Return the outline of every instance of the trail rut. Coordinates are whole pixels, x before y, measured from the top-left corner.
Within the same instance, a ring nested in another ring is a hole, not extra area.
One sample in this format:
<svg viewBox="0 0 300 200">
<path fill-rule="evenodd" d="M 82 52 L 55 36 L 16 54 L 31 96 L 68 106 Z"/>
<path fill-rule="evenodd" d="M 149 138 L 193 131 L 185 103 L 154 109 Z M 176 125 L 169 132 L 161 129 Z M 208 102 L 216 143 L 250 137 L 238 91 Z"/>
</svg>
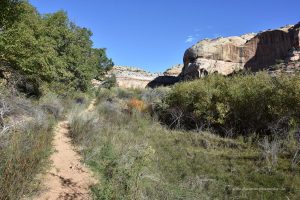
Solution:
<svg viewBox="0 0 300 200">
<path fill-rule="evenodd" d="M 89 187 L 97 182 L 93 178 L 89 169 L 80 162 L 80 155 L 75 151 L 70 139 L 69 134 L 69 121 L 62 121 L 57 124 L 55 131 L 55 135 L 53 143 L 55 150 L 50 159 L 52 163 L 52 166 L 46 174 L 42 180 L 43 186 L 42 190 L 38 196 L 33 199 L 35 200 L 86 200 L 90 199 L 89 194 Z M 86 111 L 91 111 L 94 107 L 94 99 Z"/>
</svg>

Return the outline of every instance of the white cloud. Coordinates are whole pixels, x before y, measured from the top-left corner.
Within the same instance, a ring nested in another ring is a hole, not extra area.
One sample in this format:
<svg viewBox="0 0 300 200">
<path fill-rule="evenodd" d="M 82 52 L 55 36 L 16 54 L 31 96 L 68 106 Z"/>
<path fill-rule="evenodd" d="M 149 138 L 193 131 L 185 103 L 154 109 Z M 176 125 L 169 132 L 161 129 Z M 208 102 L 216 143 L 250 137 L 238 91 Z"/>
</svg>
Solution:
<svg viewBox="0 0 300 200">
<path fill-rule="evenodd" d="M 189 43 L 193 42 L 195 38 L 192 36 L 188 36 L 186 40 L 185 39 L 185 43 Z"/>
</svg>

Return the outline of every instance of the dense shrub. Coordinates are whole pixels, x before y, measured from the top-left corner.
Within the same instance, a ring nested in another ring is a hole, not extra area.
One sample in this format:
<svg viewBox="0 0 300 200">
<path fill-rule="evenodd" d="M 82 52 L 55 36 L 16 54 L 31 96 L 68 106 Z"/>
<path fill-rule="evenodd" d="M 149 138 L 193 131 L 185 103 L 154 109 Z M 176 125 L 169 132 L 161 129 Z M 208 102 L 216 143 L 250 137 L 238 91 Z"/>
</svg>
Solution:
<svg viewBox="0 0 300 200">
<path fill-rule="evenodd" d="M 203 79 L 182 83 L 175 85 L 165 101 L 157 106 L 157 110 L 159 110 L 162 119 L 169 124 L 174 125 L 176 120 L 184 126 L 188 128 L 204 127 L 212 127 L 220 132 L 225 133 L 229 131 L 238 134 L 244 134 L 256 132 L 259 133 L 266 133 L 270 132 L 270 126 L 272 126 L 284 118 L 288 118 L 287 123 L 282 125 L 287 126 L 299 123 L 300 117 L 300 78 L 297 76 L 292 77 L 288 76 L 282 76 L 273 78 L 266 73 L 262 72 L 255 75 L 224 77 L 220 75 L 212 75 Z"/>
</svg>

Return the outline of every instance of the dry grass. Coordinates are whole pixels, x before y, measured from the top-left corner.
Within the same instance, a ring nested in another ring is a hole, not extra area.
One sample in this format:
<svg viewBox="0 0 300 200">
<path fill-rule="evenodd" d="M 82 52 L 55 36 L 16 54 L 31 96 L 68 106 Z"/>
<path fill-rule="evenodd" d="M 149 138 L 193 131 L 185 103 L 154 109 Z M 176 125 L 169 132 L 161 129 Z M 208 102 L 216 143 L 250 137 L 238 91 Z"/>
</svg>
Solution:
<svg viewBox="0 0 300 200">
<path fill-rule="evenodd" d="M 43 169 L 47 161 L 46 159 L 51 152 L 52 130 L 53 123 L 48 118 L 37 116 L 30 121 L 23 124 L 19 127 L 15 127 L 6 134 L 1 136 L 1 142 L 6 144 L 1 146 L 0 153 L 1 162 L 0 167 L 1 176 L 0 179 L 0 192 L 1 196 L 0 199 L 18 199 L 24 195 L 27 195 L 37 188 L 36 182 L 34 180 L 35 176 Z"/>
<path fill-rule="evenodd" d="M 286 198 L 295 199 L 300 198 L 300 185 L 299 166 L 291 168 L 291 161 L 297 149 L 293 139 L 280 143 L 280 152 L 276 142 L 262 143 L 264 141 L 256 141 L 255 137 L 231 139 L 219 137 L 208 132 L 191 132 L 175 130 L 170 130 L 162 126 L 147 114 L 136 111 L 132 113 L 123 112 L 125 103 L 128 99 L 119 99 L 115 94 L 106 94 L 114 98 L 102 98 L 98 103 L 97 109 L 92 113 L 85 113 L 78 115 L 76 111 L 71 117 L 71 127 L 73 140 L 78 145 L 86 163 L 91 167 L 98 176 L 100 184 L 92 188 L 95 199 L 282 199 Z M 270 162 L 274 165 L 269 171 Z M 258 145 L 263 144 L 264 148 Z"/>
<path fill-rule="evenodd" d="M 0 140 L 0 199 L 6 200 L 11 199 L 19 199 L 25 196 L 30 196 L 38 188 L 39 183 L 35 176 L 42 172 L 47 165 L 47 157 L 50 155 L 52 147 L 51 143 L 53 135 L 52 130 L 55 120 L 59 113 L 55 112 L 50 115 L 44 112 L 38 102 L 33 102 L 21 96 L 13 96 L 8 93 L 1 93 L 2 97 L 0 105 L 0 112 L 3 111 L 3 115 L 1 115 Z M 45 105 L 47 101 L 42 101 L 40 104 Z M 51 107 L 57 110 L 61 108 Z"/>
</svg>

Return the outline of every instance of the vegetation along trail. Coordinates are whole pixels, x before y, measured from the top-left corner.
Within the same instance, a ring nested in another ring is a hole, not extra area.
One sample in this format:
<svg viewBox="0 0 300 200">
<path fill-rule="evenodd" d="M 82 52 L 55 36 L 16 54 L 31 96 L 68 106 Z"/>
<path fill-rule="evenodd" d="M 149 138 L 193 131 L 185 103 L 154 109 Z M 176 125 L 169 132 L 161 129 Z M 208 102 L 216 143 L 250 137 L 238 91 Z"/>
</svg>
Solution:
<svg viewBox="0 0 300 200">
<path fill-rule="evenodd" d="M 39 200 L 45 200 L 68 199 L 89 199 L 89 187 L 96 182 L 92 176 L 88 168 L 81 163 L 79 154 L 75 151 L 73 146 L 71 142 L 71 138 L 68 136 L 69 132 L 69 121 L 62 121 L 58 123 L 55 131 L 55 135 L 53 143 L 55 150 L 51 157 L 52 166 L 49 170 L 45 176 L 43 181 L 44 187 L 39 196 L 34 199 Z M 94 102 L 93 100 L 87 110 L 88 111 L 92 110 Z"/>
</svg>

